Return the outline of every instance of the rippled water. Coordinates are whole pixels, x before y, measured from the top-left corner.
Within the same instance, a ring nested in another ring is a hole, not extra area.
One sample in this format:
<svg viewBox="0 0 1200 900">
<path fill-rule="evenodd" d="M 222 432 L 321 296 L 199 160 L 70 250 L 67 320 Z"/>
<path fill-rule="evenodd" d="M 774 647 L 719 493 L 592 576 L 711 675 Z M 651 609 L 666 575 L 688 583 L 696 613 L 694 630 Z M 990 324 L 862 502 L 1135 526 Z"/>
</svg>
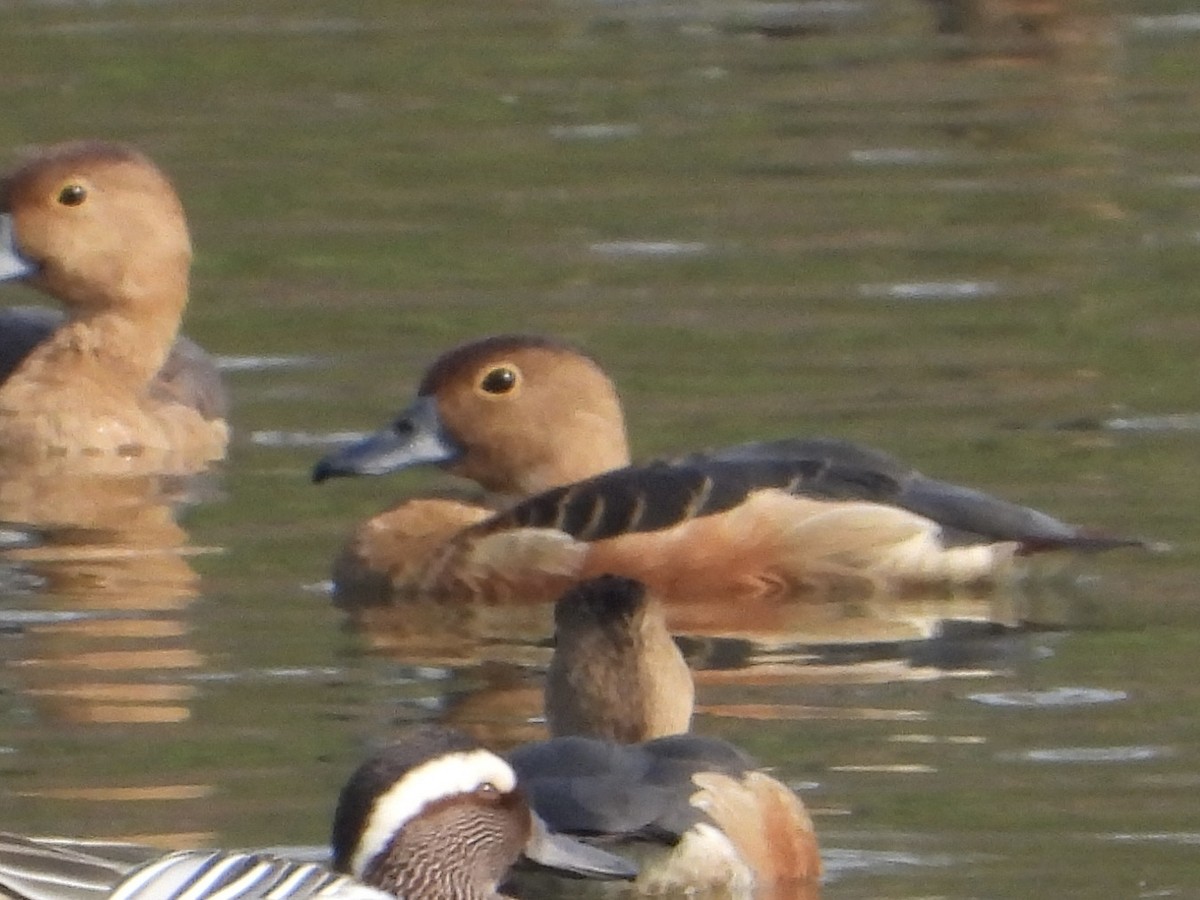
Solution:
<svg viewBox="0 0 1200 900">
<path fill-rule="evenodd" d="M 9 147 L 89 134 L 136 141 L 177 178 L 198 248 L 188 332 L 221 357 L 234 397 L 235 446 L 223 470 L 196 484 L 15 481 L 0 492 L 7 525 L 0 543 L 0 828 L 147 839 L 168 844 L 322 844 L 337 786 L 367 746 L 410 720 L 456 721 L 500 746 L 540 734 L 538 670 L 547 659 L 545 610 L 493 616 L 407 608 L 346 616 L 328 598 L 329 564 L 351 523 L 401 496 L 449 485 L 436 474 L 311 487 L 307 470 L 327 446 L 375 426 L 402 404 L 428 360 L 454 342 L 494 331 L 543 330 L 581 342 L 610 368 L 624 394 L 639 455 L 791 433 L 836 434 L 888 448 L 930 471 L 1092 524 L 1173 544 L 1170 554 L 1121 553 L 1042 567 L 1042 577 L 1000 597 L 939 596 L 884 603 L 850 600 L 787 610 L 784 624 L 687 640 L 699 683 L 699 729 L 743 743 L 804 794 L 822 835 L 828 898 L 1196 896 L 1197 654 L 1196 313 L 1200 12 L 1185 2 L 1001 3 L 930 3 L 495 2 L 483 5 L 306 2 L 16 3 L 0 3 L 0 144 Z M 0 299 L 29 303 L 28 291 L 4 285 Z"/>
</svg>

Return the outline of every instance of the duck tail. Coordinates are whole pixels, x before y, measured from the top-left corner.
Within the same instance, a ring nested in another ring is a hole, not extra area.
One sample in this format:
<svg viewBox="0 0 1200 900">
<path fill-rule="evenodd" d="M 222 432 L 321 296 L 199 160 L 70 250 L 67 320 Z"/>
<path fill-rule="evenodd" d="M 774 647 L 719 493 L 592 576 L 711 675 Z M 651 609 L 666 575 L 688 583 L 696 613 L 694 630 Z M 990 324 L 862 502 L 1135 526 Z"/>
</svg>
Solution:
<svg viewBox="0 0 1200 900">
<path fill-rule="evenodd" d="M 918 475 L 908 480 L 896 502 L 910 511 L 942 524 L 946 531 L 946 539 L 955 543 L 986 542 L 1016 542 L 1022 554 L 1060 550 L 1092 552 L 1128 547 L 1162 551 L 1164 546 L 1144 539 L 1114 535 L 1072 525 L 1032 508 L 1009 502 L 976 490 Z"/>
<path fill-rule="evenodd" d="M 1010 541 L 960 546 L 946 546 L 939 524 L 902 509 L 870 503 L 828 503 L 810 506 L 807 515 L 791 523 L 789 564 L 801 580 L 811 581 L 825 573 L 849 573 L 865 576 L 886 585 L 915 584 L 942 585 L 967 584 L 1004 579 L 1010 571 L 1019 544 Z"/>
<path fill-rule="evenodd" d="M 739 779 L 723 773 L 704 772 L 693 775 L 693 781 L 701 790 L 691 798 L 692 805 L 700 808 L 732 843 L 740 858 L 754 874 L 756 888 L 788 882 L 815 882 L 821 876 L 821 860 L 812 820 L 801 799 L 788 787 L 765 773 L 751 771 Z"/>
</svg>

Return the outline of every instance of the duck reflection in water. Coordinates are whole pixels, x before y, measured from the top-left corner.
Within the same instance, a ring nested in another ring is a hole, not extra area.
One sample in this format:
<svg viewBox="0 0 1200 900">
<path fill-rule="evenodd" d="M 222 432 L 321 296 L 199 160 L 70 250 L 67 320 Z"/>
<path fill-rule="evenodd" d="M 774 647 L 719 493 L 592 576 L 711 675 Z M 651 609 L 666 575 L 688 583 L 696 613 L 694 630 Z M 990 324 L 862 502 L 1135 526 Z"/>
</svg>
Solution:
<svg viewBox="0 0 1200 900">
<path fill-rule="evenodd" d="M 200 667 L 201 657 L 189 642 L 185 611 L 198 592 L 199 579 L 188 558 L 198 551 L 188 545 L 188 535 L 176 520 L 174 508 L 186 495 L 188 484 L 169 484 L 157 478 L 53 474 L 40 485 L 30 481 L 28 467 L 23 482 L 0 481 L 0 517 L 20 524 L 9 529 L 16 541 L 0 553 L 0 573 L 29 608 L 21 628 L 20 658 L 15 664 L 26 692 L 49 720 L 66 723 L 167 722 L 186 720 L 192 687 L 172 682 L 171 675 Z M 15 501 L 11 487 L 31 488 L 30 498 L 48 520 L 28 525 L 35 516 Z"/>
<path fill-rule="evenodd" d="M 10 621 L 6 644 L 9 687 L 35 723 L 33 741 L 94 742 L 117 729 L 135 728 L 146 742 L 174 740 L 180 726 L 192 719 L 201 692 L 193 676 L 205 665 L 189 610 L 201 582 L 189 559 L 196 551 L 175 516 L 175 506 L 190 501 L 191 482 L 174 483 L 154 477 L 89 476 L 54 473 L 32 496 L 43 499 L 39 511 L 52 522 L 9 526 L 9 538 L 21 538 L 0 551 L 0 576 L 7 584 L 0 622 Z M 9 739 L 29 765 L 20 788 L 21 801 L 32 809 L 63 802 L 81 819 L 107 813 L 122 815 L 153 808 L 164 810 L 161 829 L 172 832 L 185 820 L 192 833 L 177 836 L 183 842 L 210 840 L 220 813 L 212 806 L 213 785 L 205 773 L 135 769 L 113 765 L 104 753 L 79 758 L 65 773 L 60 765 L 42 764 L 19 730 Z M 35 519 L 36 511 L 22 510 L 7 482 L 0 486 L 0 514 L 10 521 Z"/>
</svg>

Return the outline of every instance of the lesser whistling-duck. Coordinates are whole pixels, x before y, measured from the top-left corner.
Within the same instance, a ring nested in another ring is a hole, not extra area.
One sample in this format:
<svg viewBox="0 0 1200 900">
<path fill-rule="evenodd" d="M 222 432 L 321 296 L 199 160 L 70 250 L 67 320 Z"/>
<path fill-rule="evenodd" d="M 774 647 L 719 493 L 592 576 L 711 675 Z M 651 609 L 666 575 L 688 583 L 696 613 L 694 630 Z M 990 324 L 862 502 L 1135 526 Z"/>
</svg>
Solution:
<svg viewBox="0 0 1200 900">
<path fill-rule="evenodd" d="M 191 245 L 182 206 L 168 178 L 144 156 L 124 144 L 77 142 L 53 146 L 32 156 L 0 181 L 0 280 L 23 280 L 60 301 L 66 318 L 42 309 L 13 309 L 0 314 L 0 461 L 60 458 L 92 470 L 132 471 L 195 470 L 224 455 L 228 438 L 224 396 L 214 364 L 198 346 L 176 336 L 187 301 Z"/>
<path fill-rule="evenodd" d="M 833 439 L 788 439 L 746 444 L 644 465 L 631 465 L 622 412 L 614 386 L 595 360 L 560 342 L 540 337 L 494 336 L 462 345 L 439 357 L 421 379 L 415 402 L 380 433 L 328 455 L 313 469 L 316 482 L 338 475 L 379 474 L 421 464 L 435 464 L 516 501 L 497 514 L 485 507 L 440 499 L 409 501 L 370 519 L 356 530 L 334 569 L 339 592 L 428 593 L 549 602 L 569 583 L 607 572 L 638 578 L 669 604 L 699 597 L 754 598 L 814 591 L 857 579 L 888 587 L 981 583 L 1007 575 L 1013 554 L 1056 549 L 1100 549 L 1142 542 L 1099 535 L 977 491 L 926 477 L 882 452 Z"/>
<path fill-rule="evenodd" d="M 555 603 L 555 648 L 545 687 L 546 719 L 553 739 L 521 746 L 508 755 L 536 811 L 555 831 L 602 836 L 606 846 L 633 851 L 642 869 L 634 888 L 647 893 L 719 890 L 762 897 L 789 885 L 786 896 L 814 898 L 821 867 L 813 822 L 798 795 L 760 769 L 748 755 L 721 739 L 688 733 L 694 692 L 686 663 L 667 630 L 662 607 L 639 582 L 616 576 L 602 576 L 573 587 Z"/>
</svg>

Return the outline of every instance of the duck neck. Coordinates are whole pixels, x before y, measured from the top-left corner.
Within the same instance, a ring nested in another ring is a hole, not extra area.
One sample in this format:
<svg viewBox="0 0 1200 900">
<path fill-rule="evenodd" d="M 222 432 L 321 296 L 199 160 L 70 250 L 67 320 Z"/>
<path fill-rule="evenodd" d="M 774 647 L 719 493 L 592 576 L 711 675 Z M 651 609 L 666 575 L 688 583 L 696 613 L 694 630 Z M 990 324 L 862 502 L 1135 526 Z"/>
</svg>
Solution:
<svg viewBox="0 0 1200 900">
<path fill-rule="evenodd" d="M 373 886 L 402 898 L 427 898 L 431 900 L 502 900 L 503 896 L 496 891 L 496 884 L 484 884 L 472 865 L 448 862 L 453 855 L 433 841 L 415 841 L 400 839 L 364 873 L 363 880 Z"/>
<path fill-rule="evenodd" d="M 622 743 L 636 743 L 648 738 L 643 686 L 637 683 L 641 675 L 637 662 L 626 657 L 609 657 L 610 647 L 580 640 L 577 646 L 557 648 L 548 672 L 545 688 L 545 714 L 551 737 L 579 735 Z M 578 658 L 569 662 L 564 657 L 578 653 Z"/>
<path fill-rule="evenodd" d="M 628 744 L 689 731 L 694 702 L 694 685 L 687 665 L 660 616 L 643 615 L 640 621 L 616 631 L 589 631 L 570 637 L 561 635 L 547 675 L 545 703 L 547 723 L 553 736 L 584 735 Z"/>
<path fill-rule="evenodd" d="M 68 372 L 95 367 L 104 381 L 114 385 L 119 384 L 131 392 L 141 392 L 162 367 L 168 356 L 179 329 L 180 315 L 167 313 L 161 304 L 152 314 L 145 314 L 136 308 L 107 309 L 71 318 L 61 326 L 45 345 L 44 359 Z M 181 302 L 177 307 L 181 314 L 183 306 Z"/>
<path fill-rule="evenodd" d="M 690 668 L 667 628 L 663 614 L 647 615 L 640 624 L 636 665 L 646 698 L 643 704 L 645 739 L 689 732 L 694 707 L 695 689 Z"/>
<path fill-rule="evenodd" d="M 631 461 L 627 438 L 623 424 L 614 425 L 611 419 L 580 413 L 576 419 L 576 425 L 569 438 L 565 436 L 537 458 L 517 461 L 517 468 L 509 482 L 498 493 L 519 497 L 529 496 L 558 487 L 587 479 L 629 465 Z"/>
</svg>

